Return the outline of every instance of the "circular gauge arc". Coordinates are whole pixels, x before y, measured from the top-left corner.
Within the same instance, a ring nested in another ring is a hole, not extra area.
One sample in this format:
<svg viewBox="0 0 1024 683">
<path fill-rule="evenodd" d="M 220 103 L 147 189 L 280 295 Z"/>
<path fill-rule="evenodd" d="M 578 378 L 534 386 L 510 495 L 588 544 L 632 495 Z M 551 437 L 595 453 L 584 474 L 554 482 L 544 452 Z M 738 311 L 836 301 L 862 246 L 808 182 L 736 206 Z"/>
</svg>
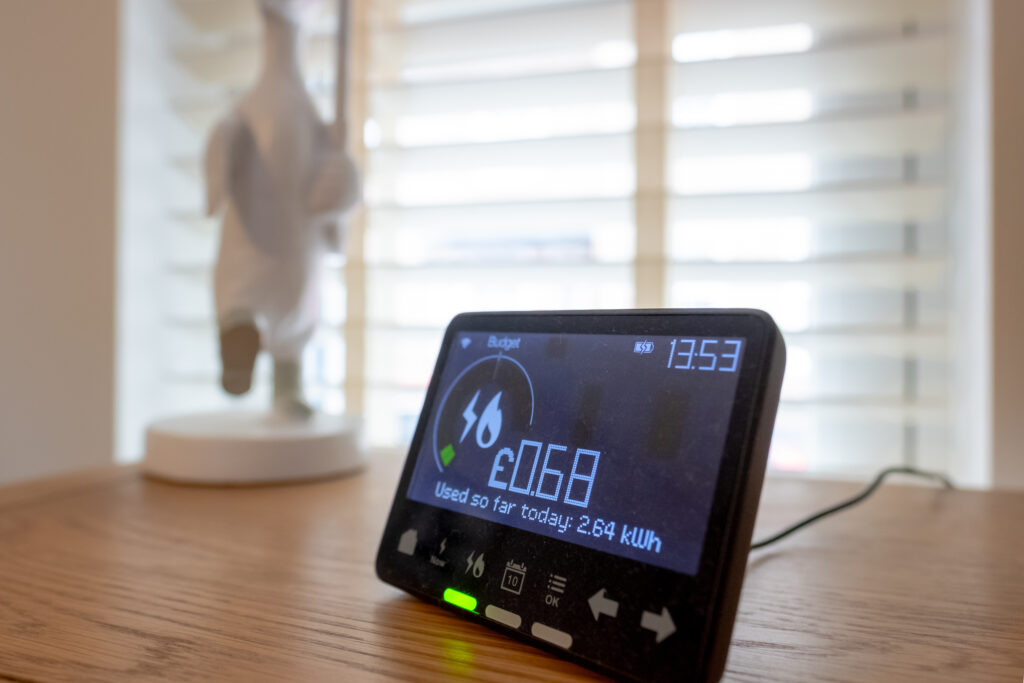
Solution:
<svg viewBox="0 0 1024 683">
<path fill-rule="evenodd" d="M 533 424 L 535 403 L 533 383 L 525 367 L 515 358 L 499 353 L 479 358 L 461 370 L 447 388 L 438 406 L 432 429 L 433 456 L 439 472 L 443 472 L 454 456 L 456 444 L 460 450 L 486 449 L 491 447 L 504 427 L 525 429 Z M 446 447 L 441 449 L 441 441 L 445 441 Z"/>
</svg>

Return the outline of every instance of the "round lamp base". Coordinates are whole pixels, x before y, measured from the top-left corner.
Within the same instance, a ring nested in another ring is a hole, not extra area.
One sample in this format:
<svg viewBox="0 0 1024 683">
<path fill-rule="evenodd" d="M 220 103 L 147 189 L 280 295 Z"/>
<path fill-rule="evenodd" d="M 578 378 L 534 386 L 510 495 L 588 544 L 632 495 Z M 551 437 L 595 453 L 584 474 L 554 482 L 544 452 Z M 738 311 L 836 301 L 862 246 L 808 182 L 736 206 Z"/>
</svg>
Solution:
<svg viewBox="0 0 1024 683">
<path fill-rule="evenodd" d="M 366 463 L 366 451 L 362 444 L 362 422 L 354 417 L 317 414 L 307 420 L 286 417 L 272 413 L 222 411 L 169 418 L 155 422 L 147 430 L 143 470 L 149 476 L 185 484 L 226 485 L 246 485 L 294 482 L 341 475 L 361 468 Z"/>
</svg>

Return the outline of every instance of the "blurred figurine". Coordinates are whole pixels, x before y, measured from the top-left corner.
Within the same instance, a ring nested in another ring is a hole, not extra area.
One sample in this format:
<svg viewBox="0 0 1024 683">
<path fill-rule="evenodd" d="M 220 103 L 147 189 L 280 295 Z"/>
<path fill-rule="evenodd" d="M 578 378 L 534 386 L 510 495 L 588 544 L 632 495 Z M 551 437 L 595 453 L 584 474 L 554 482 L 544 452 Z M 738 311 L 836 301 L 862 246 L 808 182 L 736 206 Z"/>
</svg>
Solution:
<svg viewBox="0 0 1024 683">
<path fill-rule="evenodd" d="M 214 287 L 222 369 L 221 384 L 227 392 L 238 396 L 250 390 L 256 356 L 263 348 L 273 357 L 274 410 L 291 416 L 308 417 L 313 413 L 302 392 L 301 356 L 319 321 L 320 273 L 323 257 L 329 249 L 342 251 L 344 234 L 343 217 L 359 200 L 359 173 L 344 147 L 344 87 L 338 88 L 337 125 L 332 130 L 319 116 L 304 83 L 300 63 L 301 33 L 319 14 L 320 0 L 258 0 L 264 26 L 264 63 L 257 82 L 215 127 L 206 146 L 205 167 L 208 215 L 224 211 Z M 347 29 L 345 25 L 339 39 L 339 77 L 343 85 Z M 347 25 L 347 0 L 340 0 L 342 22 Z"/>
</svg>

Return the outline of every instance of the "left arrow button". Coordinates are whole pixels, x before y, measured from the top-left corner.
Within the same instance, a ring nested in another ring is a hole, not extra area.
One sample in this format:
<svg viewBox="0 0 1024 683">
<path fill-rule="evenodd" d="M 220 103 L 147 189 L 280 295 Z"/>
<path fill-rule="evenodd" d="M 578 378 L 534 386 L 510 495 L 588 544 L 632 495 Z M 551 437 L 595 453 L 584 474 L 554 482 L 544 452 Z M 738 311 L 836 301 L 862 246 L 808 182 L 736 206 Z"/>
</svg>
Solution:
<svg viewBox="0 0 1024 683">
<path fill-rule="evenodd" d="M 618 602 L 606 597 L 606 589 L 602 588 L 589 599 L 588 602 L 594 617 L 598 621 L 601 614 L 605 614 L 613 618 L 617 616 L 619 604 Z"/>
</svg>

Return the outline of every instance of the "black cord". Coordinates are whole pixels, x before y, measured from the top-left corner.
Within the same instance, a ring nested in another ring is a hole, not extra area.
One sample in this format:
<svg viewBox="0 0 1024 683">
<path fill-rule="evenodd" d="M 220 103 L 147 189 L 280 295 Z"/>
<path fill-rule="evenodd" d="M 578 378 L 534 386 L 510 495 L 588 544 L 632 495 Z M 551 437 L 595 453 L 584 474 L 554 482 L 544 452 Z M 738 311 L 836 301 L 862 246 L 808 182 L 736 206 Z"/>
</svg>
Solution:
<svg viewBox="0 0 1024 683">
<path fill-rule="evenodd" d="M 881 471 L 870 485 L 857 495 L 802 520 L 765 539 L 754 542 L 751 546 L 751 550 L 759 549 L 774 543 L 788 536 L 798 530 L 824 518 L 848 508 L 861 502 L 874 493 L 880 486 L 888 475 L 897 473 L 918 476 L 936 480 L 943 484 L 946 489 L 955 489 L 953 482 L 943 474 L 925 471 L 909 467 L 890 467 Z"/>
</svg>

